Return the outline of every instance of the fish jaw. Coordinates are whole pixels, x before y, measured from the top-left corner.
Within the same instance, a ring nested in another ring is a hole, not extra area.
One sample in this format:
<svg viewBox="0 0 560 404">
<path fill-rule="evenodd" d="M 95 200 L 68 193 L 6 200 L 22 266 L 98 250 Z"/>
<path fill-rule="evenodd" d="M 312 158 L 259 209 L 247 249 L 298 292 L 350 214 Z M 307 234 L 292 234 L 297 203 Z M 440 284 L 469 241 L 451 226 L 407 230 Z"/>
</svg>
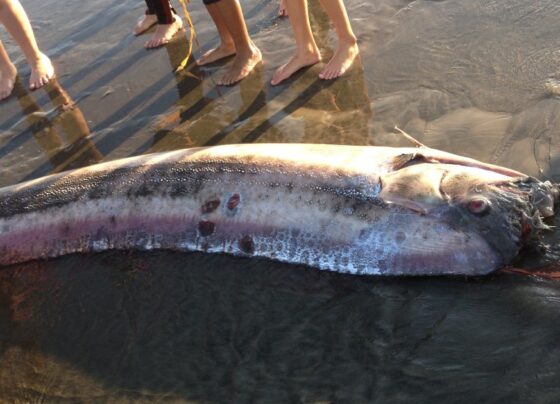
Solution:
<svg viewBox="0 0 560 404">
<path fill-rule="evenodd" d="M 445 217 L 440 215 L 424 215 L 413 212 L 387 216 L 388 220 L 362 231 L 362 236 L 359 242 L 367 253 L 370 267 L 377 268 L 375 274 L 384 275 L 405 275 L 409 276 L 442 275 L 464 275 L 471 276 L 488 274 L 498 269 L 513 257 L 504 258 L 485 238 L 482 234 L 472 230 L 465 230 L 448 223 Z M 393 208 L 403 210 L 405 208 Z"/>
</svg>

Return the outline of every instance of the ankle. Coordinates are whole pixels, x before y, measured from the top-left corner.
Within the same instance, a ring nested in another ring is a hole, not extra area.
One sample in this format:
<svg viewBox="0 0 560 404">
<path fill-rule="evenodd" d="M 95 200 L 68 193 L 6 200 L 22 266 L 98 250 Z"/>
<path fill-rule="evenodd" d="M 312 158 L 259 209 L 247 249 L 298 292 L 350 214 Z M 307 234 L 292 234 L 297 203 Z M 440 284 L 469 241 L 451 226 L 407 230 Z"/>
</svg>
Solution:
<svg viewBox="0 0 560 404">
<path fill-rule="evenodd" d="M 321 54 L 318 49 L 298 49 L 295 55 L 296 59 L 306 60 L 315 59 L 319 59 L 321 58 Z"/>
<path fill-rule="evenodd" d="M 343 35 L 339 36 L 339 43 L 344 45 L 347 47 L 353 47 L 357 46 L 357 38 L 352 34 L 345 34 L 347 35 Z"/>
<path fill-rule="evenodd" d="M 8 57 L 4 58 L 0 58 L 0 70 L 11 70 L 14 65 Z"/>
<path fill-rule="evenodd" d="M 259 54 L 260 52 L 258 48 L 253 44 L 250 44 L 250 45 L 246 47 L 244 46 L 236 49 L 236 52 L 238 56 L 246 58 L 251 58 Z"/>
<path fill-rule="evenodd" d="M 302 48 L 298 48 L 296 51 L 296 57 L 299 58 L 306 59 L 311 58 L 315 58 L 320 57 L 320 53 L 318 48 L 310 45 Z"/>
<path fill-rule="evenodd" d="M 9 61 L 5 63 L 0 62 L 0 73 L 8 75 L 8 76 L 17 74 L 17 70 L 14 64 Z"/>
<path fill-rule="evenodd" d="M 28 58 L 27 59 L 29 65 L 32 69 L 36 69 L 45 63 L 45 60 L 50 60 L 47 56 L 40 52 L 38 52 L 38 53 Z"/>
<path fill-rule="evenodd" d="M 233 39 L 224 39 L 222 38 L 219 46 L 217 47 L 222 48 L 228 50 L 234 50 L 236 49 Z"/>
</svg>

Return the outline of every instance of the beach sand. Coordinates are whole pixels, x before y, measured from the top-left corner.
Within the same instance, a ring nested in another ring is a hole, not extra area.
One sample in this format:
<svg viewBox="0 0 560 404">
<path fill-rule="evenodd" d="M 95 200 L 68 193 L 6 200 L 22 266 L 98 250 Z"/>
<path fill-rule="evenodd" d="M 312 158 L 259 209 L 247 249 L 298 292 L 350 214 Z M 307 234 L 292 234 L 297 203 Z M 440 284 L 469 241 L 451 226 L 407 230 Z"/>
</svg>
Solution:
<svg viewBox="0 0 560 404">
<path fill-rule="evenodd" d="M 479 280 L 447 279 L 380 279 L 343 276 L 268 261 L 163 252 L 135 254 L 113 252 L 91 256 L 73 256 L 0 270 L 0 400 L 10 402 L 62 401 L 317 402 L 558 402 L 560 287 L 554 282 L 513 275 L 498 275 Z M 0 187 L 55 172 L 128 156 L 196 146 L 246 142 L 296 142 L 372 145 L 409 145 L 393 129 L 396 125 L 429 146 L 513 168 L 541 178 L 560 180 L 560 38 L 558 31 L 560 4 L 555 0 L 464 1 L 350 0 L 345 1 L 362 55 L 342 79 L 326 82 L 318 78 L 322 63 L 305 70 L 278 86 L 269 86 L 273 71 L 294 51 L 289 20 L 277 18 L 277 1 L 251 0 L 242 2 L 249 30 L 265 61 L 254 73 L 233 87 L 215 86 L 229 61 L 173 73 L 187 51 L 186 32 L 164 48 L 147 51 L 143 46 L 150 33 L 135 38 L 130 31 L 143 10 L 143 2 L 97 0 L 92 2 L 23 0 L 42 50 L 54 61 L 58 81 L 32 93 L 27 88 L 28 71 L 16 45 L 0 29 L 0 35 L 21 74 L 13 96 L 0 103 Z M 216 31 L 201 2 L 192 1 L 189 8 L 201 48 L 194 46 L 194 58 L 217 43 Z M 311 23 L 325 60 L 332 55 L 336 37 L 317 1 L 310 1 Z M 560 251 L 557 235 L 547 256 L 527 259 L 522 265 L 533 266 L 557 261 Z"/>
</svg>

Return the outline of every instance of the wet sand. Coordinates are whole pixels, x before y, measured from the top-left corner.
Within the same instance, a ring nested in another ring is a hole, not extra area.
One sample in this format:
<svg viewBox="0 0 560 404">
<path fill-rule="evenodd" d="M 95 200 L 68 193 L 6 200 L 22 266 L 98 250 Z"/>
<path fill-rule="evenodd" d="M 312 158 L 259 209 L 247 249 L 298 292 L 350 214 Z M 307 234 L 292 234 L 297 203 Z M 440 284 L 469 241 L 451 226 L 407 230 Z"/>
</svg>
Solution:
<svg viewBox="0 0 560 404">
<path fill-rule="evenodd" d="M 62 401 L 335 402 L 558 402 L 560 289 L 558 282 L 502 273 L 483 279 L 383 279 L 342 276 L 290 265 L 225 257 L 158 252 L 151 254 L 106 253 L 93 256 L 75 256 L 10 268 L 0 272 L 0 397 L 8 401 Z M 33 93 L 27 90 L 28 72 L 16 46 L 7 39 L 5 45 L 21 72 L 14 96 L 0 104 L 0 187 L 58 171 L 127 156 L 194 146 L 247 142 L 301 142 L 374 145 L 408 145 L 392 129 L 396 124 L 427 145 L 527 172 L 540 178 L 560 179 L 560 39 L 558 32 L 560 5 L 554 0 L 471 1 L 383 0 L 372 2 L 346 1 L 362 57 L 344 78 L 329 83 L 318 79 L 321 63 L 274 88 L 268 84 L 275 68 L 290 56 L 293 48 L 289 20 L 278 20 L 276 1 L 242 2 L 250 31 L 266 62 L 236 87 L 215 87 L 228 61 L 200 69 L 191 63 L 185 73 L 172 73 L 188 49 L 182 38 L 162 49 L 147 51 L 142 46 L 149 36 L 133 37 L 130 32 L 143 7 L 141 2 L 24 1 L 42 49 L 53 59 L 59 81 Z M 326 61 L 332 53 L 336 38 L 316 0 L 310 2 L 312 25 Z M 217 34 L 201 3 L 194 0 L 189 7 L 203 50 L 217 43 Z M 560 255 L 556 233 L 547 237 L 552 249 L 543 256 L 528 256 L 519 265 L 538 266 L 555 262 Z"/>
</svg>

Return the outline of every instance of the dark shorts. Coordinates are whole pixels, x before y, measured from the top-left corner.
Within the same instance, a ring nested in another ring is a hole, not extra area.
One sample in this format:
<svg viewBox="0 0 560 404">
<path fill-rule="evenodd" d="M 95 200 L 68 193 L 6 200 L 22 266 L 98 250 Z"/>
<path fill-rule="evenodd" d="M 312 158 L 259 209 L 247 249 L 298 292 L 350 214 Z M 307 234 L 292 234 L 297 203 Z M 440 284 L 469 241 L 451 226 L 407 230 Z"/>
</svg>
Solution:
<svg viewBox="0 0 560 404">
<path fill-rule="evenodd" d="M 175 9 L 171 5 L 169 0 L 145 0 L 147 7 L 146 14 L 156 15 L 158 20 L 158 24 L 171 24 L 174 20 L 172 13 L 176 13 Z M 221 0 L 202 0 L 205 5 L 216 3 Z"/>
<path fill-rule="evenodd" d="M 170 24 L 174 22 L 173 14 L 175 11 L 171 6 L 169 0 L 145 0 L 147 7 L 146 14 L 151 15 L 156 15 L 157 17 L 158 24 Z"/>
<path fill-rule="evenodd" d="M 169 0 L 145 0 L 147 7 L 146 14 L 156 15 L 158 20 L 158 24 L 170 24 L 174 22 L 173 13 L 177 14 L 175 10 L 171 5 Z M 205 5 L 216 3 L 221 0 L 202 0 Z"/>
</svg>

